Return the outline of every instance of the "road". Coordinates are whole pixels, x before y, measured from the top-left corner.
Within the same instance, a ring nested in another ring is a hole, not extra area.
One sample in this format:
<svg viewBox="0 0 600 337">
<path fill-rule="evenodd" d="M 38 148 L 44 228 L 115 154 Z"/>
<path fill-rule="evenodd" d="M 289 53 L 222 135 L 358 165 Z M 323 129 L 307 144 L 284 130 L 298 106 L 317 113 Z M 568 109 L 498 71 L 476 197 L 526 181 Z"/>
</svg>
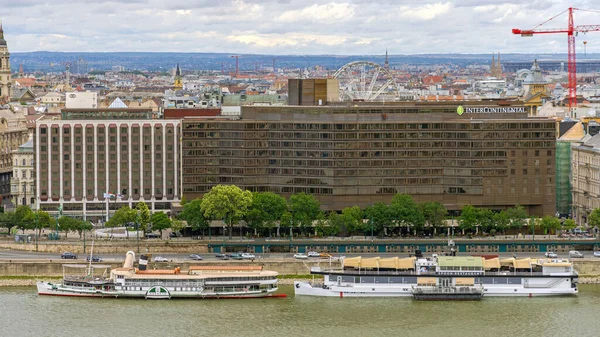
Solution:
<svg viewBox="0 0 600 337">
<path fill-rule="evenodd" d="M 48 261 L 61 260 L 60 254 L 16 251 L 0 250 L 0 261 L 29 261 L 38 260 Z M 190 254 L 180 253 L 168 253 L 152 252 L 152 257 L 161 256 L 173 262 L 194 262 L 188 258 Z M 349 253 L 345 254 L 334 254 L 334 256 L 338 256 L 342 255 L 348 257 L 362 256 L 366 258 L 379 256 L 383 258 L 390 257 L 408 257 L 408 254 L 392 253 Z M 272 253 L 268 254 L 255 254 L 256 257 L 255 261 L 261 259 L 294 261 L 293 254 L 287 253 Z M 101 257 L 104 262 L 121 262 L 125 259 L 123 254 L 94 254 Z M 536 258 L 543 258 L 545 253 L 517 253 L 517 258 L 523 258 L 527 257 Z M 214 253 L 208 253 L 206 254 L 199 254 L 205 261 L 218 261 Z M 512 253 L 499 253 L 499 258 L 509 258 L 513 256 Z M 80 262 L 85 260 L 85 255 L 79 254 L 77 260 L 62 260 L 65 261 L 75 261 Z M 568 253 L 558 253 L 558 258 L 568 258 Z M 587 251 L 583 252 L 585 257 L 593 257 L 592 252 Z M 472 255 L 469 253 L 458 253 L 458 256 L 467 256 Z M 311 257 L 308 261 L 315 260 L 319 259 Z M 495 253 L 483 253 L 491 255 Z M 424 254 L 427 257 L 432 254 Z M 328 259 L 321 259 L 326 261 Z"/>
</svg>

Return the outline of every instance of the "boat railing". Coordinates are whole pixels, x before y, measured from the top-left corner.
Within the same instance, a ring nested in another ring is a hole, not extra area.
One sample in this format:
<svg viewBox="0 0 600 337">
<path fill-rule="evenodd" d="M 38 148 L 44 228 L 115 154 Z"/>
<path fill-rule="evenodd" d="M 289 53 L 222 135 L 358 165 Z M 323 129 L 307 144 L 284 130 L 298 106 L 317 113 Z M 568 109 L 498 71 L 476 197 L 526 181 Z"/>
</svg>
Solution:
<svg viewBox="0 0 600 337">
<path fill-rule="evenodd" d="M 452 271 L 448 272 L 422 271 L 390 271 L 368 270 L 345 270 L 335 269 L 333 270 L 324 270 L 317 272 L 312 272 L 315 274 L 326 274 L 366 276 L 443 276 L 467 276 L 482 277 L 505 276 L 552 276 L 544 272 L 523 271 L 496 271 L 492 272 L 488 271 L 484 272 L 478 271 Z M 572 275 L 576 275 L 575 270 Z"/>
<path fill-rule="evenodd" d="M 481 286 L 412 286 L 413 293 L 418 294 L 481 294 L 485 289 Z"/>
</svg>

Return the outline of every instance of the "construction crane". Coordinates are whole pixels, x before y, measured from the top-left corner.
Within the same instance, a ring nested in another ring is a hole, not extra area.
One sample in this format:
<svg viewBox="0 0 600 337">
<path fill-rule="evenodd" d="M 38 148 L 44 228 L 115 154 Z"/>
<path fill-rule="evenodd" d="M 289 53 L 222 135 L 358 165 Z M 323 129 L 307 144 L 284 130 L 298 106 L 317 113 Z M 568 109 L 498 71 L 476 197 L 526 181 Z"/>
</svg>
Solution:
<svg viewBox="0 0 600 337">
<path fill-rule="evenodd" d="M 569 98 L 569 110 L 577 106 L 576 87 L 577 83 L 576 72 L 576 63 L 575 38 L 578 33 L 585 33 L 593 31 L 600 31 L 600 25 L 586 25 L 574 26 L 573 13 L 575 10 L 600 13 L 600 11 L 586 10 L 571 7 L 529 30 L 512 29 L 513 34 L 521 35 L 523 37 L 530 37 L 536 34 L 566 33 L 568 37 L 568 76 Z M 557 17 L 568 11 L 568 28 L 538 29 L 543 25 L 553 20 Z"/>
<path fill-rule="evenodd" d="M 69 85 L 70 85 L 70 68 L 72 63 L 70 62 L 60 62 L 60 64 L 65 66 L 65 70 L 66 84 Z M 50 68 L 51 67 L 53 67 L 58 64 L 53 63 L 49 63 Z"/>
<path fill-rule="evenodd" d="M 239 75 L 239 59 L 240 55 L 231 55 L 230 57 L 234 58 L 236 59 L 235 76 L 238 77 Z"/>
</svg>

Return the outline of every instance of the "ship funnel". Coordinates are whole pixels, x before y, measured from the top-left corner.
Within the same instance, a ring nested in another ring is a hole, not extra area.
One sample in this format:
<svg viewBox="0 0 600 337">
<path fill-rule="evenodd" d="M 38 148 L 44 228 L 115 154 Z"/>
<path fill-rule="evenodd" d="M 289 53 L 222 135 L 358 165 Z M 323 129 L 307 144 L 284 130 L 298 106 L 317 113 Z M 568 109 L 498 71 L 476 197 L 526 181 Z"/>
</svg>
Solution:
<svg viewBox="0 0 600 337">
<path fill-rule="evenodd" d="M 129 251 L 126 253 L 126 257 L 123 266 L 123 268 L 133 268 L 133 264 L 135 260 L 135 254 L 133 251 Z"/>
<path fill-rule="evenodd" d="M 141 255 L 140 255 L 138 267 L 140 271 L 146 270 L 147 268 L 148 260 L 148 256 L 143 254 Z"/>
</svg>

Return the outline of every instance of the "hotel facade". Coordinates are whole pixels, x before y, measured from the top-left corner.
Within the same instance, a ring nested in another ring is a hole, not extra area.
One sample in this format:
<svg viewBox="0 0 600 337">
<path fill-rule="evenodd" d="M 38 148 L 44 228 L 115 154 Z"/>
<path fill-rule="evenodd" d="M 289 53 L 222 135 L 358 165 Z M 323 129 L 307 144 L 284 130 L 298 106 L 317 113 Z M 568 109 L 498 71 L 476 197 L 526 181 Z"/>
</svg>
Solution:
<svg viewBox="0 0 600 337">
<path fill-rule="evenodd" d="M 34 140 L 35 147 L 36 199 L 38 207 L 55 215 L 58 207 L 63 205 L 63 214 L 80 217 L 96 222 L 105 220 L 107 204 L 104 194 L 111 193 L 118 196 L 110 200 L 109 207 L 111 214 L 117 209 L 125 205 L 133 207 L 140 201 L 146 202 L 150 210 L 170 210 L 172 202 L 180 200 L 179 173 L 180 120 L 142 120 L 108 119 L 106 120 L 39 120 L 36 125 Z"/>
<path fill-rule="evenodd" d="M 449 103 L 387 103 L 383 104 L 359 103 L 319 106 L 242 106 L 241 119 L 207 118 L 186 118 L 182 120 L 182 190 L 188 200 L 202 196 L 217 184 L 233 184 L 252 191 L 270 191 L 286 196 L 301 192 L 312 194 L 319 199 L 324 210 L 340 210 L 349 206 L 367 207 L 377 202 L 389 202 L 396 193 L 410 194 L 418 201 L 440 201 L 450 210 L 459 210 L 467 204 L 501 210 L 519 204 L 533 215 L 552 215 L 556 212 L 555 189 L 555 124 L 553 120 L 527 116 L 527 108 L 516 103 L 478 101 Z"/>
</svg>

